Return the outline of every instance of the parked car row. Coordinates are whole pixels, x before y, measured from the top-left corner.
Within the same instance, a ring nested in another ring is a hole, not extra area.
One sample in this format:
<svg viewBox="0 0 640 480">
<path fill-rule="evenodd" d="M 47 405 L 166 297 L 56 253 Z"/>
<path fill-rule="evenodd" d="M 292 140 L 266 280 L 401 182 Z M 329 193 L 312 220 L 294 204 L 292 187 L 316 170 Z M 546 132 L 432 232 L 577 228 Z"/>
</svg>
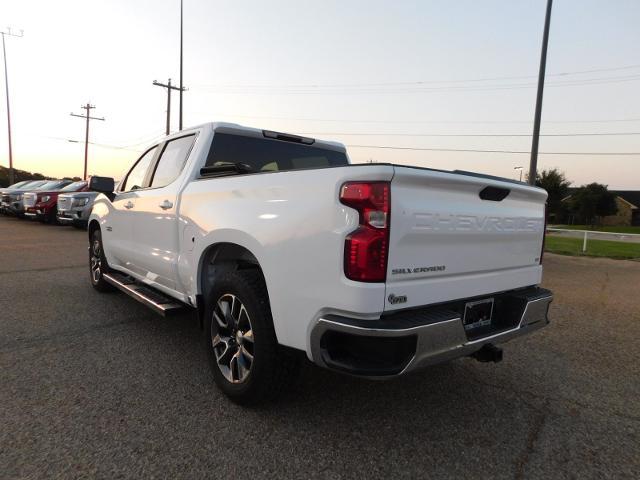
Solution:
<svg viewBox="0 0 640 480">
<path fill-rule="evenodd" d="M 28 219 L 38 220 L 44 223 L 70 225 L 80 228 L 86 228 L 94 200 L 98 193 L 88 191 L 88 181 L 62 180 L 38 180 L 22 181 L 0 190 L 0 213 Z"/>
</svg>

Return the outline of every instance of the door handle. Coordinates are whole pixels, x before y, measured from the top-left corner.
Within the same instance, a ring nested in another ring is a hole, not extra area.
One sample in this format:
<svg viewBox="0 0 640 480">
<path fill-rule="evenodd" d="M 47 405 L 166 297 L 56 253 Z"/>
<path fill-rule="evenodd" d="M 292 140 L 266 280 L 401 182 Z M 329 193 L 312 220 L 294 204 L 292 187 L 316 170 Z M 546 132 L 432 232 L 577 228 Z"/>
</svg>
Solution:
<svg viewBox="0 0 640 480">
<path fill-rule="evenodd" d="M 134 207 L 134 204 L 130 201 L 125 204 L 124 203 L 124 207 L 127 209 L 130 209 Z"/>
<path fill-rule="evenodd" d="M 167 200 L 165 200 L 159 205 L 164 211 L 173 207 L 173 203 Z"/>
</svg>

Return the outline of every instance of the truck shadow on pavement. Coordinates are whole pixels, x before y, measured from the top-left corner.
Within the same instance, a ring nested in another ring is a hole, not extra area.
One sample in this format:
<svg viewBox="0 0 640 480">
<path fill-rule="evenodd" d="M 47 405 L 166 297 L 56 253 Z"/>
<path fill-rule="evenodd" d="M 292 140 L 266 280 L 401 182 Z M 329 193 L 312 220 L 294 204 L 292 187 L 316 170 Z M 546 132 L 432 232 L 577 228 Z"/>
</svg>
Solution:
<svg viewBox="0 0 640 480">
<path fill-rule="evenodd" d="M 147 319 L 146 315 L 128 326 L 140 336 L 153 339 L 150 343 L 163 357 L 144 370 L 161 383 L 164 399 L 176 396 L 174 400 L 198 419 L 200 435 L 212 434 L 233 427 L 239 437 L 232 442 L 247 440 L 260 445 L 260 457 L 285 454 L 272 471 L 281 475 L 328 471 L 354 474 L 365 466 L 384 476 L 398 474 L 413 476 L 446 466 L 445 472 L 452 473 L 457 468 L 462 476 L 470 473 L 503 471 L 507 476 L 519 476 L 524 472 L 529 453 L 540 431 L 545 400 L 525 397 L 517 392 L 485 382 L 484 374 L 494 367 L 465 358 L 388 381 L 371 381 L 327 371 L 304 360 L 297 382 L 277 401 L 254 408 L 243 408 L 232 403 L 214 386 L 210 373 L 201 332 L 194 319 L 187 316 L 169 319 Z M 163 415 L 175 416 L 176 412 L 162 411 Z M 482 458 L 486 459 L 483 465 L 476 464 Z M 284 460 L 292 454 L 296 459 Z"/>
</svg>

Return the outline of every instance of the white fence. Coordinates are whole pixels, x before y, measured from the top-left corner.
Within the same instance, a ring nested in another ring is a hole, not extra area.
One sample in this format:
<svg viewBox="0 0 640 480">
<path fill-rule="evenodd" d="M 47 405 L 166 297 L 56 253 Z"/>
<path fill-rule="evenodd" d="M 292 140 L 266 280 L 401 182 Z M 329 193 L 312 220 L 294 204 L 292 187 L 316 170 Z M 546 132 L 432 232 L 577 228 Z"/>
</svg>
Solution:
<svg viewBox="0 0 640 480">
<path fill-rule="evenodd" d="M 583 238 L 582 252 L 586 252 L 587 248 L 588 239 L 593 239 L 615 241 L 633 243 L 640 243 L 640 234 L 622 233 L 607 232 L 584 230 L 562 229 L 564 228 L 547 227 L 547 232 L 560 236 L 575 238 Z"/>
</svg>

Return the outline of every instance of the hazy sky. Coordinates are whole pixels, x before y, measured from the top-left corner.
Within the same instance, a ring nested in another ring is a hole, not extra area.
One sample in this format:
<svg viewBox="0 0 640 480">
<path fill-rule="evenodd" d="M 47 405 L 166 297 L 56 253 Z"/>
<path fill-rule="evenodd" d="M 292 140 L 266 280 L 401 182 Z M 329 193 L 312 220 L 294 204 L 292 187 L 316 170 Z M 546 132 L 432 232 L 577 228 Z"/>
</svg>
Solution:
<svg viewBox="0 0 640 480">
<path fill-rule="evenodd" d="M 241 1 L 185 0 L 185 126 L 218 120 L 342 141 L 346 144 L 445 149 L 529 151 L 545 0 L 457 1 Z M 15 167 L 57 176 L 83 175 L 83 144 L 66 141 L 84 139 L 84 121 L 68 115 L 88 101 L 96 105 L 93 115 L 106 117 L 106 121 L 91 123 L 90 147 L 89 172 L 119 177 L 147 144 L 165 131 L 166 90 L 151 85 L 153 80 L 178 82 L 179 0 L 135 0 L 83 1 L 5 0 L 0 4 L 0 24 L 24 30 L 24 38 L 7 37 Z M 552 20 L 542 127 L 542 134 L 589 133 L 640 133 L 640 3 L 636 0 L 555 0 Z M 517 178 L 514 166 L 528 166 L 528 154 L 375 149 L 349 146 L 351 160 L 401 163 L 447 169 L 464 169 Z M 586 155 L 540 155 L 539 167 L 560 167 L 575 184 L 599 181 L 615 188 L 640 189 L 640 156 Z M 542 136 L 540 152 L 640 152 L 640 135 Z M 8 165 L 3 79 L 0 109 L 0 165 Z M 177 96 L 173 95 L 173 127 L 177 129 Z"/>
</svg>

